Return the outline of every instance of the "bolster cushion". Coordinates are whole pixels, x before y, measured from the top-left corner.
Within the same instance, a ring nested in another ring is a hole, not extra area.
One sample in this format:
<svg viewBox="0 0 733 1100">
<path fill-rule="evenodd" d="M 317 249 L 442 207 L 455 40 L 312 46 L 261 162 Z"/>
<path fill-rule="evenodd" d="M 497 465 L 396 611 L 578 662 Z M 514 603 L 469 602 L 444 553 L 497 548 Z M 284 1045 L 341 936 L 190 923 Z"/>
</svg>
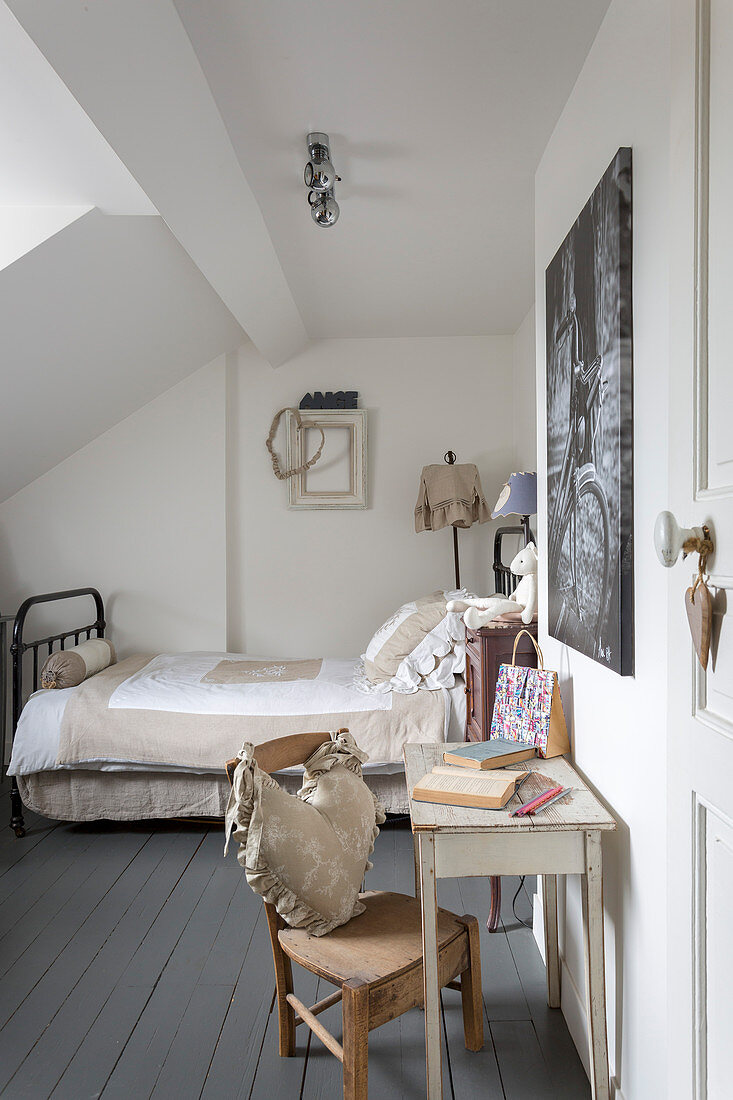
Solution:
<svg viewBox="0 0 733 1100">
<path fill-rule="evenodd" d="M 77 686 L 85 680 L 116 662 L 116 656 L 113 644 L 106 637 L 86 640 L 74 648 L 53 652 L 45 661 L 41 670 L 41 686 L 46 689 L 57 689 Z"/>
</svg>

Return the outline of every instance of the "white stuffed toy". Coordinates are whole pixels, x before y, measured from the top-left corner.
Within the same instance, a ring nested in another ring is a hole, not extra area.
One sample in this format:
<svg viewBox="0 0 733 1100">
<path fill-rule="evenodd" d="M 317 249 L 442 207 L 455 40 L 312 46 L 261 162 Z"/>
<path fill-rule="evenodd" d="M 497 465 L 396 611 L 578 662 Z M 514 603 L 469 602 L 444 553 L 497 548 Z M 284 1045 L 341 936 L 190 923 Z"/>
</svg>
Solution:
<svg viewBox="0 0 733 1100">
<path fill-rule="evenodd" d="M 450 601 L 447 605 L 447 611 L 460 610 L 468 604 L 463 616 L 465 625 L 470 629 L 475 630 L 502 615 L 510 613 L 521 613 L 521 620 L 525 625 L 531 622 L 537 608 L 538 583 L 537 579 L 538 559 L 535 543 L 530 543 L 511 560 L 510 571 L 521 579 L 510 599 L 498 593 L 489 597 L 459 601 Z"/>
</svg>

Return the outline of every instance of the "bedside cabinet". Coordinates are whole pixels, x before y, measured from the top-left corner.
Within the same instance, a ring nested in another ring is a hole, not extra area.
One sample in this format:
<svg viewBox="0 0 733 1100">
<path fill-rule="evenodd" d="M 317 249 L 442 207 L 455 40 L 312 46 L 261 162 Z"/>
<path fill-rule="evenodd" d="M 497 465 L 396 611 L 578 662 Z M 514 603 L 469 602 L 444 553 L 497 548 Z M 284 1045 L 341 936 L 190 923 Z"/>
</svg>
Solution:
<svg viewBox="0 0 733 1100">
<path fill-rule="evenodd" d="M 516 635 L 524 628 L 537 638 L 537 622 L 524 627 L 522 623 L 490 623 L 476 631 L 467 630 L 465 688 L 467 699 L 465 741 L 480 741 L 489 739 L 496 686 L 500 664 L 510 664 Z M 516 657 L 516 664 L 526 667 L 537 668 L 537 654 L 530 638 L 524 636 L 519 641 Z"/>
</svg>

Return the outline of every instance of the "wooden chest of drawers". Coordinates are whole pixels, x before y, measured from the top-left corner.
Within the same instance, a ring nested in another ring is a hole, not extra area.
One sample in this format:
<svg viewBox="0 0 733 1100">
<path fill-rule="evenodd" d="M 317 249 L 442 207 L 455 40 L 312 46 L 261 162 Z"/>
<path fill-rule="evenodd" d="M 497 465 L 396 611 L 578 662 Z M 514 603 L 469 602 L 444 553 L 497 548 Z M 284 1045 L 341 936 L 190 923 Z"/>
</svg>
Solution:
<svg viewBox="0 0 733 1100">
<path fill-rule="evenodd" d="M 537 623 L 525 627 L 520 623 L 497 623 L 486 626 L 476 631 L 467 630 L 466 688 L 467 706 L 465 736 L 465 741 L 479 741 L 489 739 L 496 685 L 500 664 L 511 663 L 513 647 L 517 633 L 522 629 L 528 629 L 533 637 L 537 639 Z M 535 649 L 529 637 L 525 636 L 519 640 L 515 663 L 526 667 L 537 668 L 537 657 Z"/>
</svg>

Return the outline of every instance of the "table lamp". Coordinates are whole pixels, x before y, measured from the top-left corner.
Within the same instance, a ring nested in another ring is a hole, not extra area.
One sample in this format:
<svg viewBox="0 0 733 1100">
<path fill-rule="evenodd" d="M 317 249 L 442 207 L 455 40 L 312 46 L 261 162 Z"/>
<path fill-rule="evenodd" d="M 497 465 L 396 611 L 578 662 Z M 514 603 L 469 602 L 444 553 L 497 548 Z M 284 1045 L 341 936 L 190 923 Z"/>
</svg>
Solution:
<svg viewBox="0 0 733 1100">
<path fill-rule="evenodd" d="M 483 523 L 488 521 L 490 517 L 477 468 L 474 464 L 458 464 L 454 451 L 448 451 L 444 456 L 444 464 L 432 464 L 422 468 L 418 498 L 414 513 L 416 532 L 441 529 L 452 525 L 456 590 L 460 587 L 460 576 L 457 528 L 470 528 L 474 522 Z"/>
<path fill-rule="evenodd" d="M 515 515 L 520 515 L 526 546 L 533 538 L 528 519 L 537 512 L 537 477 L 536 472 L 513 472 L 502 489 L 494 509 L 491 514 L 492 519 L 502 516 Z"/>
</svg>

